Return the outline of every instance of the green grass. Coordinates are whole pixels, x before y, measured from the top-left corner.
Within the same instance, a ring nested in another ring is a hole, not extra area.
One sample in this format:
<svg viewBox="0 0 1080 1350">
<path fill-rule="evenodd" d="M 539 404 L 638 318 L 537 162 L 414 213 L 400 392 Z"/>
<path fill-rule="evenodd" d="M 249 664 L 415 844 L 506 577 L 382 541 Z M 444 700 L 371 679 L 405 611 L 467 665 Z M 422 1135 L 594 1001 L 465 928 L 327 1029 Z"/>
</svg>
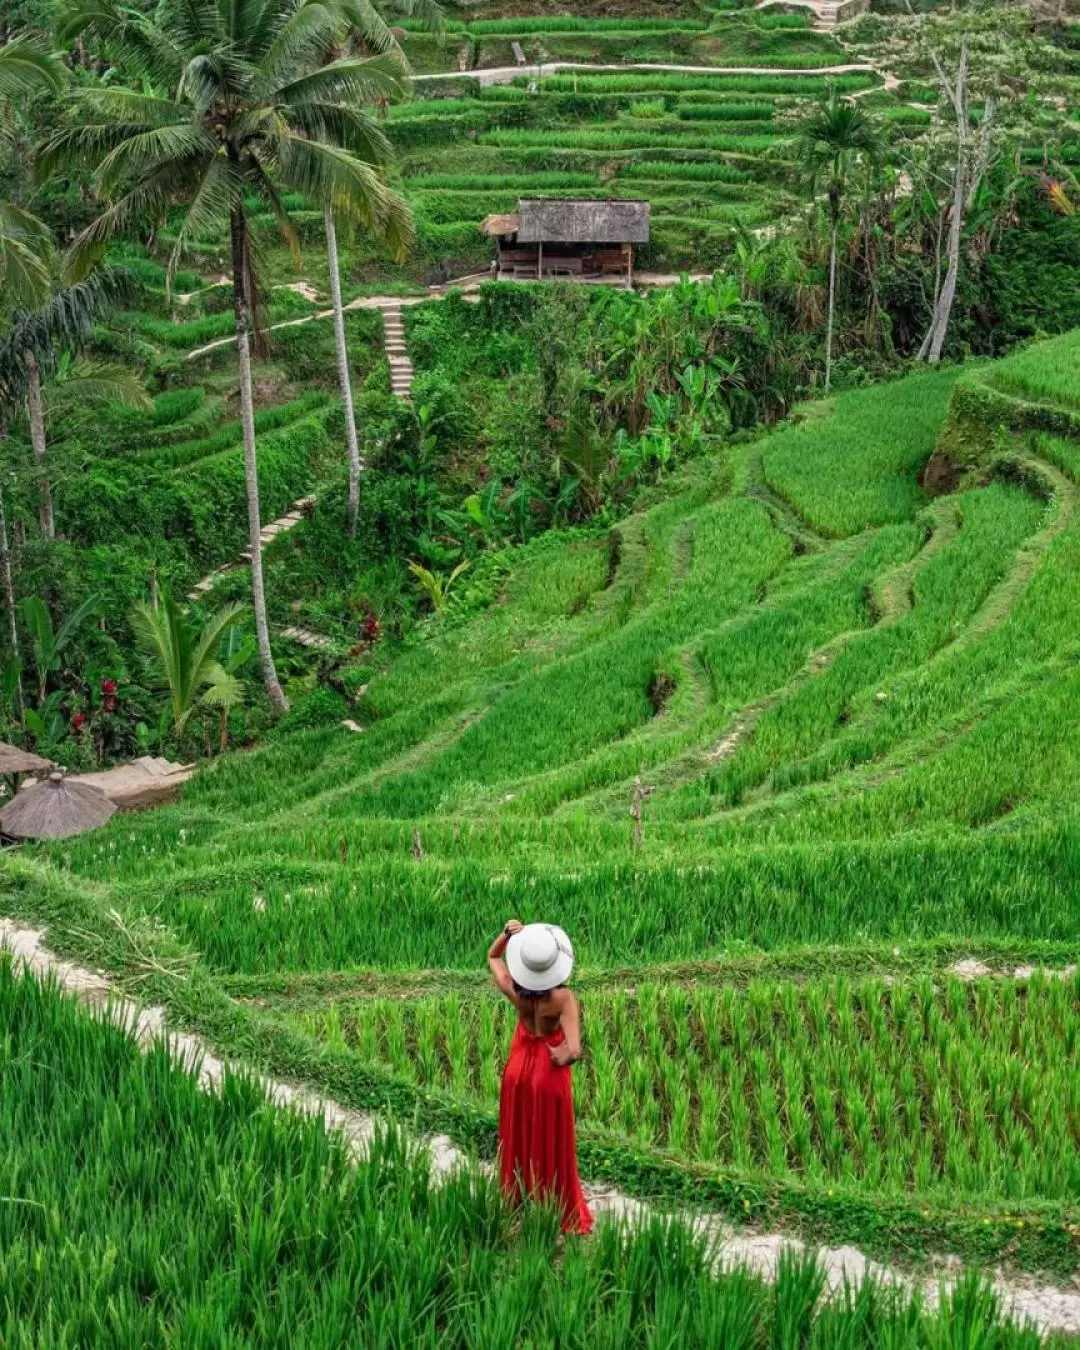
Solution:
<svg viewBox="0 0 1080 1350">
<path fill-rule="evenodd" d="M 937 1344 L 965 1323 L 996 1324 L 1000 1313 L 992 1296 L 968 1279 L 936 1314 L 868 1285 L 851 1302 L 819 1307 L 824 1277 L 811 1261 L 785 1261 L 774 1290 L 740 1272 L 714 1277 L 708 1249 L 682 1225 L 655 1220 L 630 1233 L 608 1224 L 595 1239 L 556 1252 L 556 1222 L 536 1207 L 520 1223 L 511 1216 L 491 1182 L 470 1176 L 435 1186 L 425 1161 L 409 1156 L 397 1135 L 380 1135 L 358 1166 L 321 1124 L 266 1105 L 257 1086 L 230 1076 L 219 1094 L 200 1090 L 194 1076 L 172 1065 L 160 1046 L 145 1054 L 120 1030 L 88 1017 L 51 988 L 13 979 L 8 962 L 0 964 L 0 1002 L 6 1039 L 0 1061 L 0 1116 L 7 1145 L 0 1161 L 4 1202 L 0 1207 L 0 1335 L 8 1346 L 99 1344 L 152 1347 L 401 1345 L 433 1348 L 517 1343 L 647 1346 L 659 1343 L 701 1344 L 716 1334 L 749 1347 L 775 1344 L 781 1327 L 796 1324 L 821 1347 Z M 1002 1322 L 994 1344 L 1036 1350 L 1039 1336 Z"/>
<path fill-rule="evenodd" d="M 1061 404 L 1073 408 L 1080 407 L 1080 333 L 1073 331 L 1051 341 L 1038 344 L 995 364 L 991 377 L 993 384 L 1004 391 L 1037 403 Z"/>
<path fill-rule="evenodd" d="M 1059 963 L 1076 957 L 1080 771 L 1080 440 L 1070 434 L 1072 337 L 972 371 L 933 370 L 804 405 L 770 435 L 724 446 L 650 488 L 635 514 L 484 555 L 443 620 L 381 645 L 346 676 L 362 736 L 336 726 L 274 735 L 196 776 L 178 805 L 37 851 L 67 887 L 93 882 L 86 905 L 116 911 L 135 933 L 165 934 L 196 961 L 197 983 L 175 996 L 208 1033 L 251 1047 L 292 1076 L 321 1075 L 365 1105 L 392 1103 L 491 1149 L 494 1092 L 507 1015 L 475 995 L 488 943 L 510 914 L 564 924 L 579 953 L 588 1052 L 578 1072 L 584 1157 L 596 1176 L 669 1197 L 699 1186 L 711 1205 L 879 1250 L 944 1248 L 1071 1270 L 1077 1142 L 1069 1072 L 1075 1052 L 1076 983 L 956 984 L 935 967 L 924 986 L 904 961 L 911 946 L 954 953 L 1052 948 Z M 234 533 L 241 528 L 235 442 L 175 476 Z M 931 501 L 918 482 L 926 460 L 959 431 L 982 448 L 960 490 Z M 203 1001 L 219 979 L 238 991 L 297 986 L 310 993 L 235 1023 Z M 724 209 L 722 167 L 699 160 L 657 198 Z M 271 496 L 308 453 L 277 444 L 322 414 L 317 408 L 264 439 Z M 441 369 L 440 331 L 422 305 L 406 324 L 419 368 Z M 198 416 L 208 397 L 165 399 L 146 418 L 148 435 Z M 758 988 L 729 999 L 715 970 L 762 962 Z M 895 949 L 898 984 L 861 972 L 857 953 Z M 628 811 L 637 776 L 648 789 L 639 848 Z M 482 359 L 466 324 L 457 369 Z M 322 432 L 312 455 L 338 465 L 336 441 Z M 463 199 L 499 186 L 434 187 Z M 423 977 L 460 998 L 421 997 Z M 356 997 L 365 981 L 379 981 L 379 1004 Z M 274 602 L 288 613 L 288 567 Z M 229 492 L 210 490 L 228 466 Z"/>
<path fill-rule="evenodd" d="M 871 526 L 907 519 L 922 500 L 916 475 L 932 452 L 957 373 L 947 370 L 836 396 L 834 416 L 823 416 L 825 405 L 811 406 L 801 424 L 781 430 L 765 442 L 763 458 L 767 483 L 817 529 L 830 536 L 843 537 Z"/>
</svg>

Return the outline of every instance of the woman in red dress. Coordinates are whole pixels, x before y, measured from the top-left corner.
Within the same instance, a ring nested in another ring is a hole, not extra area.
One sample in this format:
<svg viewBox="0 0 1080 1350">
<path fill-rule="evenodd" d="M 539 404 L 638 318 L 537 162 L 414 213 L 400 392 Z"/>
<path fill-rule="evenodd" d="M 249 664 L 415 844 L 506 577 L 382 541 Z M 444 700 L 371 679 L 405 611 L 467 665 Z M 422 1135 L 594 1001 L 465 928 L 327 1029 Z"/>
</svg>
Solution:
<svg viewBox="0 0 1080 1350">
<path fill-rule="evenodd" d="M 579 1008 L 576 999 L 565 986 L 575 962 L 570 941 L 560 927 L 542 924 L 523 925 L 511 919 L 489 948 L 488 961 L 496 985 L 515 1007 L 519 1018 L 502 1081 L 499 1132 L 500 1179 L 505 1193 L 517 1201 L 524 1195 L 555 1198 L 561 1210 L 563 1231 L 584 1234 L 591 1232 L 592 1218 L 583 1195 L 578 1175 L 570 1066 L 581 1057 Z"/>
</svg>

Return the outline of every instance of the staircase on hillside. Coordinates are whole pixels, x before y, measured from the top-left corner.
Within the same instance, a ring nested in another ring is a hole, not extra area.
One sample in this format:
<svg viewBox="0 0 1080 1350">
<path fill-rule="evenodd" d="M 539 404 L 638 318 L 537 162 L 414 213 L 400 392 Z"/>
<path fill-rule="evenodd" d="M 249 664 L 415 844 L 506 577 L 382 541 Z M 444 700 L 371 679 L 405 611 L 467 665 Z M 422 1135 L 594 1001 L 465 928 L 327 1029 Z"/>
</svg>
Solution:
<svg viewBox="0 0 1080 1350">
<path fill-rule="evenodd" d="M 405 400 L 410 400 L 414 370 L 406 349 L 403 323 L 400 305 L 387 305 L 381 309 L 384 329 L 384 343 L 390 365 L 391 375 L 391 390 L 394 395 Z"/>
<path fill-rule="evenodd" d="M 294 502 L 289 512 L 284 516 L 265 525 L 260 532 L 261 545 L 265 548 L 278 535 L 295 527 L 311 510 L 315 502 L 315 496 L 307 496 Z M 196 602 L 212 589 L 218 580 L 227 573 L 251 562 L 252 554 L 251 545 L 247 546 L 238 558 L 219 567 L 201 579 L 187 596 L 188 602 Z"/>
</svg>

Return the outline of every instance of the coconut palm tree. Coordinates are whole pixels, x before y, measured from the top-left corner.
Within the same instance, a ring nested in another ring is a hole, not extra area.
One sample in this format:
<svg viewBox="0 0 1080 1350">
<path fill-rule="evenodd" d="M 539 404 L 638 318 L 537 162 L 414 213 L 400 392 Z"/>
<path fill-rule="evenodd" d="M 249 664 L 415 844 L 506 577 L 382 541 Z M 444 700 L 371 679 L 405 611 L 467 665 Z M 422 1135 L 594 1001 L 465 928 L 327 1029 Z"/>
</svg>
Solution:
<svg viewBox="0 0 1080 1350">
<path fill-rule="evenodd" d="M 43 302 L 49 290 L 49 271 L 46 259 L 51 241 L 48 228 L 35 217 L 7 199 L 0 198 L 0 290 L 10 303 L 33 307 Z M 15 36 L 0 47 L 0 151 L 7 151 L 14 139 L 11 99 L 46 89 L 58 94 L 63 86 L 63 68 L 31 37 Z"/>
<path fill-rule="evenodd" d="M 298 262 L 298 239 L 282 195 L 287 189 L 333 205 L 336 212 L 389 239 L 405 235 L 409 218 L 400 198 L 388 188 L 384 167 L 390 155 L 387 139 L 358 108 L 399 88 L 393 63 L 380 56 L 322 61 L 340 29 L 340 15 L 322 4 L 270 0 L 258 5 L 222 4 L 215 0 L 163 0 L 151 18 L 125 11 L 118 22 L 108 3 L 78 17 L 75 26 L 94 27 L 134 88 L 88 89 L 80 98 L 80 124 L 61 130 L 45 145 L 38 161 L 45 174 L 66 163 L 90 163 L 107 206 L 72 244 L 71 265 L 78 275 L 117 234 L 138 225 L 160 221 L 171 207 L 179 210 L 170 275 L 188 244 L 212 228 L 228 226 L 250 536 L 253 610 L 264 681 L 274 711 L 287 710 L 271 652 L 262 570 L 261 529 L 251 369 L 251 332 L 257 317 L 258 283 L 248 204 L 253 198 L 269 211 Z"/>
<path fill-rule="evenodd" d="M 816 193 L 824 179 L 829 227 L 829 276 L 827 310 L 825 389 L 830 388 L 836 293 L 837 244 L 848 177 L 858 161 L 875 158 L 879 153 L 881 141 L 877 127 L 860 103 L 841 98 L 832 86 L 805 121 L 798 139 L 798 155 L 807 172 L 812 193 Z"/>
<path fill-rule="evenodd" d="M 378 8 L 369 0 L 339 0 L 343 30 L 340 44 L 335 44 L 327 53 L 327 60 L 340 59 L 349 45 L 363 54 L 379 54 L 396 59 L 403 73 L 408 70 L 407 61 L 381 10 L 392 8 L 407 16 L 420 18 L 429 30 L 440 33 L 444 26 L 443 12 L 435 0 L 388 0 Z M 324 225 L 327 248 L 330 295 L 333 314 L 336 352 L 345 423 L 349 472 L 348 489 L 348 528 L 350 537 L 355 539 L 359 508 L 359 485 L 362 468 L 355 417 L 347 347 L 345 336 L 334 203 L 328 199 L 324 204 Z"/>
<path fill-rule="evenodd" d="M 46 417 L 50 401 L 54 412 L 77 403 L 86 406 L 99 402 L 114 402 L 136 407 L 146 407 L 151 403 L 140 382 L 125 368 L 106 363 L 75 362 L 91 338 L 94 323 L 129 290 L 126 274 L 120 269 L 99 268 L 83 282 L 55 288 L 36 308 L 15 310 L 0 346 L 0 400 L 12 403 L 24 396 L 38 481 L 39 517 L 42 531 L 49 539 L 56 535 L 51 486 L 46 461 L 47 444 Z M 45 396 L 44 380 L 53 376 L 52 401 Z"/>
</svg>

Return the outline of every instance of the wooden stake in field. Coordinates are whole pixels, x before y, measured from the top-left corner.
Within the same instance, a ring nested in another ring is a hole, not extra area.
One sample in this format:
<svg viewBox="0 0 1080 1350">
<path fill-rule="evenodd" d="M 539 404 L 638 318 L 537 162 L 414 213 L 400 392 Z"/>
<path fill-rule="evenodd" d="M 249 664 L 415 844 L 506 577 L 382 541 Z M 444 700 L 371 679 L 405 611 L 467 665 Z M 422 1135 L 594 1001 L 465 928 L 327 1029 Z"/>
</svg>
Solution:
<svg viewBox="0 0 1080 1350">
<path fill-rule="evenodd" d="M 421 837 L 418 827 L 414 826 L 412 833 L 412 852 L 414 859 L 418 862 L 423 859 L 424 854 Z"/>
<path fill-rule="evenodd" d="M 634 779 L 634 787 L 630 811 L 630 816 L 634 823 L 633 828 L 633 845 L 635 850 L 640 850 L 643 839 L 642 816 L 642 801 L 653 793 L 653 787 L 643 785 L 642 778 L 645 766 L 642 762 L 639 773 Z"/>
</svg>

